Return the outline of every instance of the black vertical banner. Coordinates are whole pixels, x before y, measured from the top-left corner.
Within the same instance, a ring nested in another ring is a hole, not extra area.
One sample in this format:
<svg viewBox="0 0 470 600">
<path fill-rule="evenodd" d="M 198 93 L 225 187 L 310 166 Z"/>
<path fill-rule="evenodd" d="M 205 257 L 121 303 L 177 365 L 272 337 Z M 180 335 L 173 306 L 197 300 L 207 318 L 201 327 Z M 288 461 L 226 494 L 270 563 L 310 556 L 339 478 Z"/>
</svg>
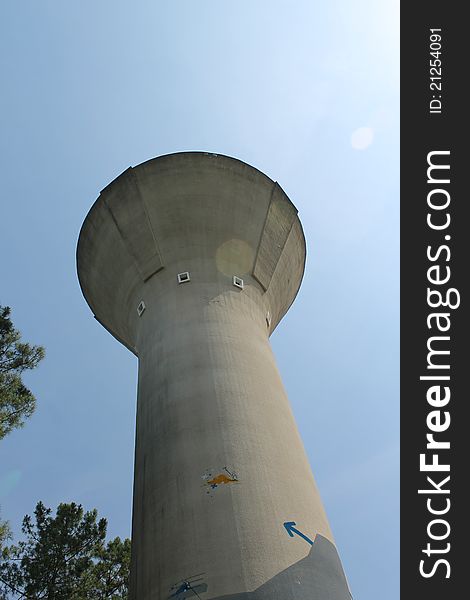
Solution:
<svg viewBox="0 0 470 600">
<path fill-rule="evenodd" d="M 469 494 L 465 485 L 470 470 L 467 465 L 470 455 L 470 432 L 465 410 L 469 403 L 465 379 L 470 377 L 470 361 L 468 347 L 468 279 L 470 271 L 470 229 L 466 217 L 470 200 L 463 181 L 469 177 L 468 154 L 464 141 L 470 126 L 464 102 L 466 83 L 465 50 L 469 37 L 461 3 L 429 1 L 424 3 L 402 3 L 401 14 L 401 444 L 401 600 L 449 600 L 469 596 L 468 575 L 470 571 L 467 546 L 468 521 Z"/>
</svg>

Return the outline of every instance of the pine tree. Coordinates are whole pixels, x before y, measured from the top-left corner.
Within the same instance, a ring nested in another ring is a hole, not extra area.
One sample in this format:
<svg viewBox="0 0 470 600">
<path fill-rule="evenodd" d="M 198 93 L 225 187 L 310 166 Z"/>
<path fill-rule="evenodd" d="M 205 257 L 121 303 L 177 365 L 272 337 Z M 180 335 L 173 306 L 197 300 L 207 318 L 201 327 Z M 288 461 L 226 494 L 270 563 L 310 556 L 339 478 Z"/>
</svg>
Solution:
<svg viewBox="0 0 470 600">
<path fill-rule="evenodd" d="M 45 356 L 44 348 L 40 346 L 33 346 L 27 343 L 21 342 L 21 334 L 14 326 L 10 318 L 10 308 L 0 306 L 0 440 L 14 429 L 23 426 L 25 419 L 31 416 L 35 409 L 35 397 L 23 383 L 21 377 L 24 371 L 36 368 L 38 364 Z"/>
<path fill-rule="evenodd" d="M 61 503 L 57 508 L 56 516 L 39 501 L 34 512 L 35 519 L 25 515 L 22 527 L 25 540 L 3 549 L 3 559 L 0 565 L 0 598 L 20 600 L 124 600 L 128 598 L 128 584 L 130 560 L 130 539 L 121 541 L 118 537 L 106 544 L 105 540 L 107 524 L 106 519 L 102 518 L 97 521 L 97 510 L 92 510 L 85 513 L 81 505 Z"/>
</svg>

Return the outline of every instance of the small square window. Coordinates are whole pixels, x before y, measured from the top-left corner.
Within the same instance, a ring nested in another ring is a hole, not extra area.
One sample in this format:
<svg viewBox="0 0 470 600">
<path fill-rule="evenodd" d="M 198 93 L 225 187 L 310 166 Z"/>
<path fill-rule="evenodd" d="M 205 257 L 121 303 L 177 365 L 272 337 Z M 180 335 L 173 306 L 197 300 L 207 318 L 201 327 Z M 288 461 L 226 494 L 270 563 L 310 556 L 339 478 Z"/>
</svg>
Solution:
<svg viewBox="0 0 470 600">
<path fill-rule="evenodd" d="M 243 279 L 242 279 L 239 277 L 234 275 L 233 278 L 233 285 L 242 289 L 244 288 L 244 284 Z"/>
<path fill-rule="evenodd" d="M 177 277 L 178 279 L 178 283 L 180 283 L 180 284 L 185 282 L 190 281 L 190 276 L 189 272 L 181 272 L 183 273 L 179 273 Z"/>
<path fill-rule="evenodd" d="M 137 308 L 137 312 L 139 317 L 142 316 L 142 315 L 146 308 L 146 306 L 143 300 L 139 303 L 139 304 Z"/>
</svg>

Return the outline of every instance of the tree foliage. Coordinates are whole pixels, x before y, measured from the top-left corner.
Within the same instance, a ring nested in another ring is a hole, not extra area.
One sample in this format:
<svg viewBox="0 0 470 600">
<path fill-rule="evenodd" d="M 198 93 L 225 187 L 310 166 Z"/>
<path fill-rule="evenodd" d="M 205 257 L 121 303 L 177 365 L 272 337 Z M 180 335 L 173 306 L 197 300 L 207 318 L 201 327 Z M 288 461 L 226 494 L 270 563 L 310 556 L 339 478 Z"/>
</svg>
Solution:
<svg viewBox="0 0 470 600">
<path fill-rule="evenodd" d="M 23 384 L 21 376 L 25 370 L 34 369 L 43 358 L 45 354 L 44 348 L 40 346 L 33 346 L 27 343 L 21 342 L 21 334 L 14 326 L 10 318 L 10 308 L 0 306 L 0 440 L 14 429 L 23 425 L 26 418 L 34 412 L 35 406 L 35 397 L 27 387 Z"/>
<path fill-rule="evenodd" d="M 0 553 L 2 549 L 4 544 L 7 540 L 11 539 L 11 531 L 8 522 L 0 520 Z"/>
<path fill-rule="evenodd" d="M 97 510 L 85 512 L 81 505 L 60 503 L 54 517 L 51 510 L 39 501 L 34 512 L 35 521 L 28 515 L 24 518 L 22 528 L 25 539 L 18 544 L 5 548 L 0 566 L 0 598 L 22 600 L 123 600 L 128 598 L 128 584 L 130 561 L 130 539 L 121 541 L 118 537 L 106 544 L 105 540 L 107 523 L 104 517 L 97 521 Z"/>
</svg>

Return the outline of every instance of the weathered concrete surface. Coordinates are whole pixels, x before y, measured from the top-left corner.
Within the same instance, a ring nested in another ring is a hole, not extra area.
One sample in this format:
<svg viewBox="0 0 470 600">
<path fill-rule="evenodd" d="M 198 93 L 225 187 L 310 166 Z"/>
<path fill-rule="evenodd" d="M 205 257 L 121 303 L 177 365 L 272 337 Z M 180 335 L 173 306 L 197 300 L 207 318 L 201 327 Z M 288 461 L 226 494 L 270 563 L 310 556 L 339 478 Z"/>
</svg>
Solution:
<svg viewBox="0 0 470 600">
<path fill-rule="evenodd" d="M 351 600 L 351 595 L 336 548 L 330 541 L 322 536 L 318 535 L 312 548 L 307 556 L 301 560 L 280 573 L 254 591 L 221 597 L 216 600 L 266 600 L 272 598 L 281 598 L 285 600 L 303 600 L 307 599 L 324 600 Z M 194 594 L 190 588 L 191 595 L 194 599 Z M 183 595 L 177 599 L 183 600 Z M 189 592 L 185 597 L 190 598 Z"/>
<path fill-rule="evenodd" d="M 283 600 L 300 598 L 344 600 L 338 586 L 322 596 L 314 585 L 304 589 L 307 595 L 286 595 L 285 578 L 278 576 L 306 557 L 311 546 L 300 537 L 290 538 L 282 524 L 292 520 L 310 539 L 317 535 L 334 542 L 269 344 L 269 336 L 291 304 L 300 286 L 305 262 L 305 242 L 296 209 L 279 186 L 257 170 L 237 160 L 204 153 L 183 153 L 157 158 L 130 169 L 105 188 L 84 222 L 77 252 L 79 279 L 85 296 L 98 321 L 139 357 L 139 370 L 132 545 L 131 600 L 160 600 L 184 597 L 184 587 L 193 582 L 204 600 L 256 591 L 255 600 Z M 189 271 L 190 281 L 178 284 L 176 274 Z M 233 286 L 233 275 L 243 278 L 244 289 Z M 136 308 L 143 301 L 146 307 L 140 318 Z"/>
</svg>

